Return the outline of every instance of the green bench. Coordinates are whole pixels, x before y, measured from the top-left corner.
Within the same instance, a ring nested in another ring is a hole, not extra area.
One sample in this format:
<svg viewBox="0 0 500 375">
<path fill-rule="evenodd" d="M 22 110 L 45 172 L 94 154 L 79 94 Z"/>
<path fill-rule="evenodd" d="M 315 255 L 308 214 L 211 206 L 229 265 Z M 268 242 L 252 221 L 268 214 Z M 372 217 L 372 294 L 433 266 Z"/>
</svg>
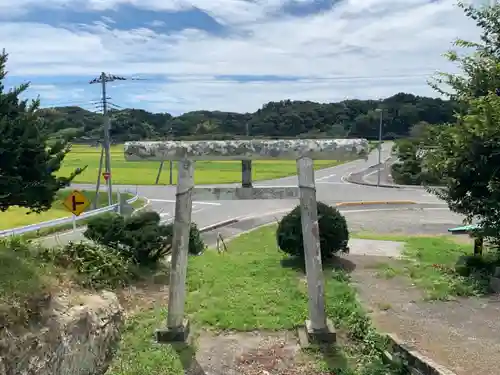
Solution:
<svg viewBox="0 0 500 375">
<path fill-rule="evenodd" d="M 466 234 L 470 234 L 476 230 L 480 228 L 480 226 L 476 225 L 468 225 L 464 226 L 458 227 L 448 229 L 448 232 L 452 233 L 454 235 Z M 483 237 L 475 237 L 474 242 L 474 255 L 482 255 L 484 243 L 484 241 Z"/>
</svg>

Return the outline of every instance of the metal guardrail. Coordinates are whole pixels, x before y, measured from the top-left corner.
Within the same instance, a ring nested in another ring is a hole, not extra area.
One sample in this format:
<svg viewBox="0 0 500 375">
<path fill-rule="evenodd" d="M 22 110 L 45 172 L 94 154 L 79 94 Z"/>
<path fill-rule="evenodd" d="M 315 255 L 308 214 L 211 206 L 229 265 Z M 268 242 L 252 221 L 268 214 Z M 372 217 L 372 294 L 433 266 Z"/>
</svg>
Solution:
<svg viewBox="0 0 500 375">
<path fill-rule="evenodd" d="M 107 212 L 113 211 L 117 211 L 120 203 L 117 203 L 112 205 L 89 211 L 85 212 L 78 216 L 72 216 L 61 218 L 56 219 L 26 226 L 3 230 L 0 231 L 0 237 L 15 236 L 22 235 L 27 233 L 36 231 L 41 229 L 64 225 L 71 224 L 75 227 L 76 222 L 82 220 L 87 219 L 93 216 Z M 135 202 L 139 199 L 139 195 L 136 192 L 136 195 L 126 201 L 129 205 Z"/>
</svg>

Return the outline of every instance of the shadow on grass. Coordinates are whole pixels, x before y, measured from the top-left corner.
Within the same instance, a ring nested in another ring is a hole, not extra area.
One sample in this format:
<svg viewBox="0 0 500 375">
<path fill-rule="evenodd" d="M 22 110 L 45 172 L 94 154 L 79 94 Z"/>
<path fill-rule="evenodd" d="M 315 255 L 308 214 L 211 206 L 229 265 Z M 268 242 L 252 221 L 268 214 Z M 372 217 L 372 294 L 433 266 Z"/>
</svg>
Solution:
<svg viewBox="0 0 500 375">
<path fill-rule="evenodd" d="M 355 270 L 356 266 L 353 262 L 346 258 L 341 256 L 335 256 L 328 259 L 323 259 L 322 262 L 323 270 L 336 270 L 343 271 L 349 273 Z M 301 272 L 305 274 L 305 264 L 303 259 L 299 257 L 289 257 L 281 260 L 280 262 L 282 267 L 287 268 L 291 268 Z"/>
<path fill-rule="evenodd" d="M 196 350 L 192 344 L 188 343 L 176 343 L 171 345 L 173 349 L 174 349 L 178 356 L 184 370 L 184 374 L 189 375 L 206 375 L 206 373 L 198 362 L 196 358 Z"/>
<path fill-rule="evenodd" d="M 319 361 L 319 373 L 337 374 L 342 374 L 350 369 L 350 365 L 347 358 L 341 349 L 341 345 L 329 344 L 321 344 L 319 345 L 313 345 L 309 348 L 305 349 L 304 352 L 316 358 L 316 361 Z"/>
<path fill-rule="evenodd" d="M 169 285 L 170 281 L 170 267 L 169 263 L 163 261 L 156 264 L 145 266 L 141 266 L 136 268 L 135 272 L 139 281 L 145 283 L 156 285 Z"/>
<path fill-rule="evenodd" d="M 490 277 L 500 277 L 500 275 L 496 271 L 500 266 L 500 254 L 494 250 L 483 255 L 466 255 L 459 257 L 452 272 L 460 276 L 464 277 L 472 284 L 479 288 L 483 295 L 494 294 L 496 291 L 491 289 L 490 284 Z"/>
</svg>

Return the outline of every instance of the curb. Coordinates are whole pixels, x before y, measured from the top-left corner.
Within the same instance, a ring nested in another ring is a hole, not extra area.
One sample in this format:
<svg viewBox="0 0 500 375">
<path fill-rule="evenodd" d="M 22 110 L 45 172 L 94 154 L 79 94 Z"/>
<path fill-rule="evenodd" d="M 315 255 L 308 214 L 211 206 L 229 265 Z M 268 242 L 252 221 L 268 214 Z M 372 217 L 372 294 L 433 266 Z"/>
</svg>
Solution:
<svg viewBox="0 0 500 375">
<path fill-rule="evenodd" d="M 374 183 L 370 183 L 363 180 L 362 178 L 366 171 L 377 168 L 379 164 L 377 163 L 359 172 L 352 172 L 342 177 L 342 179 L 346 182 L 358 185 L 373 187 L 377 187 L 401 189 L 424 190 L 428 188 L 440 188 L 440 186 L 411 185 L 393 184 L 382 183 L 378 185 Z M 386 164 L 393 157 L 389 157 L 384 161 L 380 164 L 382 165 Z M 360 175 L 361 179 L 352 179 L 353 175 Z"/>
<path fill-rule="evenodd" d="M 402 189 L 407 187 L 404 186 L 394 185 L 382 184 L 382 183 L 378 185 L 376 184 L 368 183 L 363 181 L 353 180 L 351 174 L 349 174 L 345 179 L 347 182 L 358 185 L 373 187 L 393 188 L 398 189 Z"/>
<path fill-rule="evenodd" d="M 233 218 L 235 219 L 231 219 L 223 221 L 204 227 L 199 230 L 200 232 L 201 233 L 210 232 L 210 231 L 236 223 L 240 221 L 239 219 Z"/>
<path fill-rule="evenodd" d="M 391 352 L 384 352 L 384 355 L 387 360 L 391 362 L 398 359 L 403 360 L 404 366 L 411 374 L 416 373 L 426 375 L 455 375 L 457 374 L 441 365 L 438 364 L 429 358 L 420 353 L 413 347 L 403 341 L 394 334 L 389 333 L 385 335 L 389 341 Z"/>
<path fill-rule="evenodd" d="M 375 205 L 397 205 L 401 204 L 403 205 L 416 204 L 418 203 L 414 201 L 404 200 L 395 200 L 393 201 L 367 201 L 341 202 L 336 204 L 337 207 L 348 206 L 356 206 Z"/>
<path fill-rule="evenodd" d="M 136 209 L 134 209 L 133 214 L 145 209 L 151 205 L 151 200 L 145 197 L 139 197 L 139 199 L 141 199 L 145 200 L 145 204 L 142 206 Z"/>
</svg>

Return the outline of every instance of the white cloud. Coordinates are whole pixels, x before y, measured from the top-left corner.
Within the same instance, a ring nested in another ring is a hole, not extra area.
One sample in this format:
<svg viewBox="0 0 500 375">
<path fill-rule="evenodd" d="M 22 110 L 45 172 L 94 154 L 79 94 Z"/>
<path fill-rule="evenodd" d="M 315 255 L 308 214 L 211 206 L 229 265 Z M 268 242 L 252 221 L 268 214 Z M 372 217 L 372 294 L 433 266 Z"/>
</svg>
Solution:
<svg viewBox="0 0 500 375">
<path fill-rule="evenodd" d="M 431 3 L 426 0 L 346 0 L 329 12 L 301 18 L 272 16 L 285 0 L 257 0 L 253 2 L 242 0 L 87 0 L 88 9 L 110 9 L 123 2 L 147 9 L 178 10 L 196 6 L 238 32 L 233 37 L 218 37 L 193 29 L 166 35 L 157 34 L 145 23 L 142 29 L 122 31 L 114 29 L 115 24 L 106 25 L 100 24 L 63 29 L 41 24 L 0 21 L 1 42 L 10 54 L 10 76 L 82 76 L 86 79 L 105 71 L 120 75 L 137 76 L 151 74 L 177 77 L 180 81 L 170 84 L 119 84 L 120 91 L 113 89 L 117 103 L 163 111 L 179 112 L 203 108 L 244 111 L 252 111 L 267 101 L 289 98 L 329 101 L 346 97 L 379 98 L 403 91 L 432 95 L 425 79 L 434 71 L 452 69 L 441 56 L 450 46 L 454 38 L 477 39 L 477 28 L 454 4 L 454 0 L 443 0 Z M 253 74 L 316 77 L 313 81 L 260 83 L 214 82 L 214 75 L 249 75 Z M 45 0 L 45 6 L 71 5 L 79 2 L 67 0 Z M 35 1 L 23 0 L 9 5 L 14 9 L 16 5 L 28 7 Z M 0 11 L 9 4 L 11 0 L 0 0 Z M 88 95 L 95 99 L 96 90 L 85 89 Z M 64 85 L 59 90 L 74 90 Z"/>
</svg>

